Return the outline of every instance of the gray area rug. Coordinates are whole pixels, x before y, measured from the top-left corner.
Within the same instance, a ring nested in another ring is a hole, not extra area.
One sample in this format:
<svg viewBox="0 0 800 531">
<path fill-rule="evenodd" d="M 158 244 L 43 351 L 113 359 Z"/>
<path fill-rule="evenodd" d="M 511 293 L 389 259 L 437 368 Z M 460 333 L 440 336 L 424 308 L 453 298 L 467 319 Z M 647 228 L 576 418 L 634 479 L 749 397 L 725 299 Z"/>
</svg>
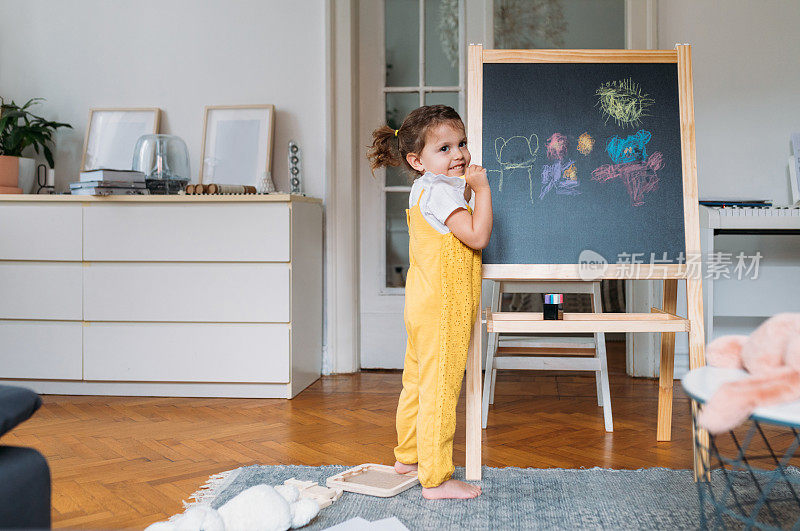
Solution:
<svg viewBox="0 0 800 531">
<path fill-rule="evenodd" d="M 324 529 L 355 517 L 372 521 L 394 516 L 410 529 L 694 529 L 700 528 L 699 496 L 691 471 L 656 468 L 636 470 L 582 469 L 532 469 L 483 467 L 482 496 L 471 500 L 425 500 L 421 495 L 421 487 L 417 486 L 391 498 L 380 498 L 345 492 L 340 500 L 322 511 L 305 529 Z M 263 483 L 275 486 L 290 478 L 316 481 L 323 486 L 327 478 L 350 467 L 266 466 L 253 465 L 212 476 L 207 484 L 193 496 L 199 503 L 209 503 L 216 509 L 246 488 Z M 797 504 L 793 502 L 781 507 L 780 519 L 790 526 L 798 517 Z M 741 476 L 737 489 L 739 495 L 758 496 L 757 488 Z M 464 468 L 457 468 L 454 478 L 464 480 Z M 715 489 L 723 486 L 721 477 L 715 477 L 712 485 Z M 738 527 L 736 522 L 726 519 L 724 527 Z M 800 477 L 799 469 L 789 469 L 790 475 Z M 708 522 L 713 528 L 719 522 Z"/>
</svg>

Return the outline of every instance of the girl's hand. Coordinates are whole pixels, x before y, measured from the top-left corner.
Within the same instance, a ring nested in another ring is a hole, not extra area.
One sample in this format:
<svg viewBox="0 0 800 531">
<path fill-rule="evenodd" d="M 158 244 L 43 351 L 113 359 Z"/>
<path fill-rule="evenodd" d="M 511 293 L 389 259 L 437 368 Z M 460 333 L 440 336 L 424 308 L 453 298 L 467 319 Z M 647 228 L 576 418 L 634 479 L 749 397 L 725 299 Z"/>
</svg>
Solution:
<svg viewBox="0 0 800 531">
<path fill-rule="evenodd" d="M 492 229 L 492 200 L 486 170 L 478 165 L 470 165 L 465 172 L 466 189 L 472 189 L 475 193 L 475 205 L 471 215 L 466 209 L 457 209 L 448 217 L 445 223 L 455 237 L 468 246 L 477 250 L 485 248 L 488 244 Z"/>
<path fill-rule="evenodd" d="M 489 188 L 489 185 L 485 168 L 477 165 L 470 165 L 467 169 L 465 175 L 466 182 L 472 189 L 476 191 Z"/>
</svg>

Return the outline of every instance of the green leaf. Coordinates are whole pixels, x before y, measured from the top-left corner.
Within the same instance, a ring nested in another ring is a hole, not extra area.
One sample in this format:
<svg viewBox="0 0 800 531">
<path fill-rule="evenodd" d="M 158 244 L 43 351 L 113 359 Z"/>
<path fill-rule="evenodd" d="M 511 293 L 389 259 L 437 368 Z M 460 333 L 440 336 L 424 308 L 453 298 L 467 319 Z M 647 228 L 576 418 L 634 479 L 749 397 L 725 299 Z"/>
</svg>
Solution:
<svg viewBox="0 0 800 531">
<path fill-rule="evenodd" d="M 15 156 L 22 156 L 22 152 L 31 145 L 36 154 L 43 152 L 51 168 L 55 165 L 52 151 L 49 146 L 53 141 L 53 133 L 59 128 L 72 128 L 70 124 L 50 121 L 27 110 L 45 100 L 41 98 L 31 98 L 20 107 L 12 100 L 8 102 L 0 96 L 0 154 Z"/>
<path fill-rule="evenodd" d="M 54 159 L 53 155 L 51 151 L 47 146 L 43 146 L 44 154 L 50 168 L 54 168 Z"/>
</svg>

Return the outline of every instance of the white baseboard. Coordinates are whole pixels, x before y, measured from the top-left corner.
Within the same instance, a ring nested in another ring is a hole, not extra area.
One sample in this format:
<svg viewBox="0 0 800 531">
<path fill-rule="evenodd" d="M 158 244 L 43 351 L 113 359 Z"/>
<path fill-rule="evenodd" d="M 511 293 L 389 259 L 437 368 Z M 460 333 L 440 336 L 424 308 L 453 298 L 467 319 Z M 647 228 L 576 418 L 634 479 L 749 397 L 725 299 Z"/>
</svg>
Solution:
<svg viewBox="0 0 800 531">
<path fill-rule="evenodd" d="M 684 351 L 680 351 L 676 350 L 674 360 L 674 379 L 681 379 L 689 370 L 689 355 L 688 350 Z"/>
<path fill-rule="evenodd" d="M 2 384 L 26 387 L 39 394 L 88 395 L 127 396 L 177 397 L 214 397 L 237 398 L 292 398 L 291 384 L 283 383 L 238 383 L 136 382 L 67 381 L 20 379 L 0 379 Z"/>
</svg>

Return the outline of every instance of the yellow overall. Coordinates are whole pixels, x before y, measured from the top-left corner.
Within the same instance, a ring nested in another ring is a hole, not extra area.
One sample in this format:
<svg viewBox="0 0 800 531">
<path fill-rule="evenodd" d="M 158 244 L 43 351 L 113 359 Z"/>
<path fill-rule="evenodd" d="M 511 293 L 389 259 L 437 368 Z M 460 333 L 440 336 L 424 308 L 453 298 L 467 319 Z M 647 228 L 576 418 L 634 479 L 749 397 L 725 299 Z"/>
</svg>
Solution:
<svg viewBox="0 0 800 531">
<path fill-rule="evenodd" d="M 410 265 L 406 280 L 404 317 L 408 337 L 402 381 L 403 387 L 399 400 L 396 420 L 398 439 L 395 456 L 398 461 L 407 464 L 418 463 L 419 481 L 424 488 L 436 487 L 450 478 L 454 470 L 452 458 L 456 406 L 464 375 L 470 338 L 479 303 L 481 280 L 481 253 L 467 246 L 450 233 L 440 234 L 422 216 L 418 203 L 406 212 L 410 239 L 409 245 Z"/>
</svg>

